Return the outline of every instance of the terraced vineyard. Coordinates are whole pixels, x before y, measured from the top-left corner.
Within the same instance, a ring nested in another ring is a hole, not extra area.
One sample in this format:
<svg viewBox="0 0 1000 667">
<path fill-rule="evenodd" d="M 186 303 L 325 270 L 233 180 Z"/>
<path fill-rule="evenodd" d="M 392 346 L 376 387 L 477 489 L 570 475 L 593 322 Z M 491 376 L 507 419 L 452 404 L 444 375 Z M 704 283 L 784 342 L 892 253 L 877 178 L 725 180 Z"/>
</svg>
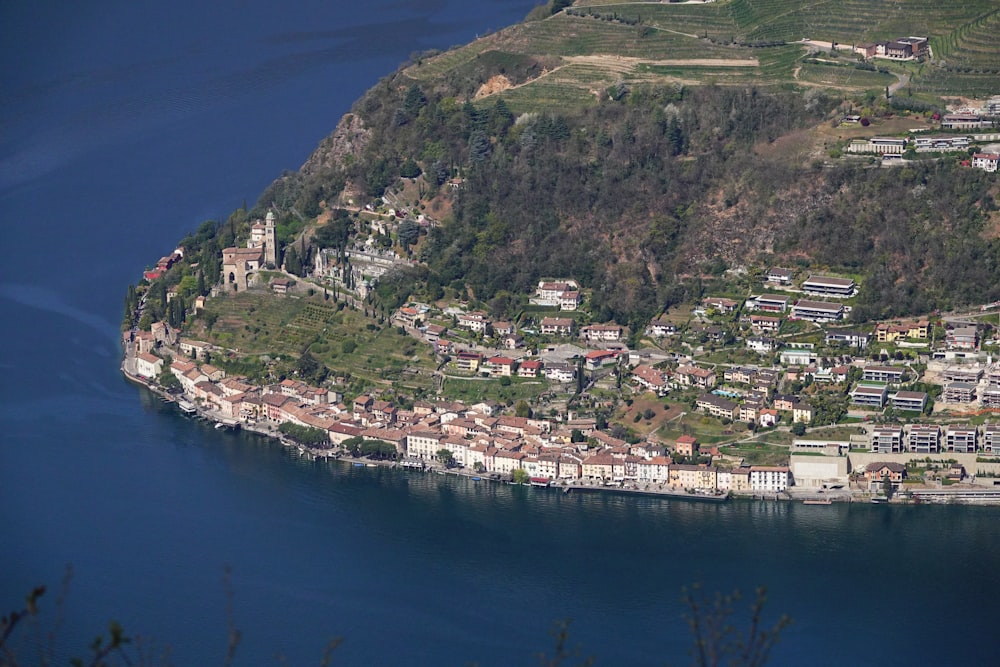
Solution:
<svg viewBox="0 0 1000 667">
<path fill-rule="evenodd" d="M 941 37 L 968 26 L 977 25 L 982 18 L 998 11 L 997 0 L 966 0 L 962 2 L 938 2 L 933 0 L 735 0 L 703 4 L 613 3 L 597 0 L 581 0 L 574 5 L 579 10 L 615 13 L 625 17 L 638 16 L 661 25 L 672 25 L 677 30 L 688 28 L 700 35 L 723 37 L 735 33 L 736 41 L 794 41 L 806 38 L 852 44 L 907 35 L 923 35 Z"/>
<path fill-rule="evenodd" d="M 728 5 L 724 3 L 692 4 L 671 4 L 625 3 L 606 7 L 595 7 L 587 8 L 584 4 L 571 11 L 592 15 L 596 19 L 617 16 L 626 20 L 637 19 L 641 21 L 640 25 L 654 25 L 662 29 L 672 30 L 696 37 L 709 37 L 726 40 L 736 37 L 739 30 Z"/>
<path fill-rule="evenodd" d="M 959 66 L 975 66 L 979 64 L 988 64 L 994 67 L 1000 65 L 1000 51 L 997 40 L 1000 33 L 1000 7 L 991 13 L 981 17 L 972 23 L 966 24 L 946 35 L 935 39 L 934 43 L 936 59 Z"/>
<path fill-rule="evenodd" d="M 701 83 L 816 86 L 859 91 L 891 85 L 896 77 L 883 73 L 802 63 L 807 51 L 798 42 L 805 38 L 847 46 L 909 35 L 928 35 L 936 61 L 923 64 L 878 61 L 879 65 L 912 74 L 909 92 L 938 94 L 995 94 L 1000 86 L 1000 51 L 994 42 L 1000 31 L 1000 0 L 972 0 L 948 3 L 927 0 L 735 0 L 701 3 L 617 2 L 610 0 L 580 0 L 567 10 L 546 19 L 522 23 L 411 67 L 406 74 L 424 82 L 445 77 L 468 82 L 465 89 L 473 91 L 491 75 L 534 67 L 532 72 L 514 81 L 518 86 L 500 93 L 515 111 L 591 104 L 602 97 L 602 91 L 617 81 L 633 84 Z"/>
<path fill-rule="evenodd" d="M 602 54 L 654 59 L 717 58 L 747 58 L 745 50 L 716 45 L 678 32 L 673 32 L 648 25 L 631 25 L 589 17 L 572 16 L 562 13 L 544 21 L 521 24 L 504 31 L 491 38 L 495 48 L 511 52 L 565 56 Z"/>
<path fill-rule="evenodd" d="M 913 78 L 911 85 L 914 91 L 927 93 L 937 96 L 962 95 L 981 98 L 996 94 L 1000 87 L 1000 70 L 991 72 L 957 71 L 945 68 L 930 66 L 925 66 L 919 75 Z"/>
<path fill-rule="evenodd" d="M 802 65 L 797 77 L 799 80 L 839 88 L 876 88 L 880 89 L 897 81 L 895 76 L 874 71 L 859 70 L 850 65 L 846 66 L 808 63 Z"/>
<path fill-rule="evenodd" d="M 210 299 L 206 305 L 206 313 L 217 318 L 208 339 L 220 345 L 250 353 L 262 353 L 267 352 L 294 355 L 298 355 L 306 344 L 333 321 L 337 309 L 322 302 L 292 298 L 278 299 L 267 293 L 244 292 Z"/>
</svg>

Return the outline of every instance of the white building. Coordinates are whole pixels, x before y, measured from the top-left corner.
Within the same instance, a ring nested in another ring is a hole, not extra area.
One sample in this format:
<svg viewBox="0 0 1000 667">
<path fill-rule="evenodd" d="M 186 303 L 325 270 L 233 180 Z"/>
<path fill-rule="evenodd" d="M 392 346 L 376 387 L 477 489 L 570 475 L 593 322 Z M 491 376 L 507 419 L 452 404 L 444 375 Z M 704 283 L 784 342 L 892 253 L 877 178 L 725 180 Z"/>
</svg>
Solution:
<svg viewBox="0 0 1000 667">
<path fill-rule="evenodd" d="M 647 461 L 641 461 L 637 463 L 637 477 L 640 482 L 653 483 L 666 483 L 669 479 L 669 471 L 671 460 L 669 457 L 655 457 Z"/>
<path fill-rule="evenodd" d="M 766 282 L 782 285 L 790 285 L 794 275 L 792 270 L 790 269 L 778 267 L 773 267 L 768 270 L 766 277 Z"/>
<path fill-rule="evenodd" d="M 851 153 L 862 153 L 889 154 L 902 155 L 906 148 L 907 141 L 905 138 L 883 137 L 872 137 L 868 139 L 855 139 L 850 142 L 847 147 L 847 151 Z"/>
<path fill-rule="evenodd" d="M 163 365 L 163 359 L 147 353 L 139 353 L 136 357 L 136 372 L 141 376 L 150 379 L 156 378 L 161 372 Z"/>
<path fill-rule="evenodd" d="M 810 276 L 802 285 L 802 289 L 806 294 L 844 298 L 852 296 L 855 292 L 856 288 L 854 281 L 852 279 L 848 279 L 824 276 Z"/>
<path fill-rule="evenodd" d="M 490 323 L 488 318 L 482 313 L 470 313 L 457 316 L 457 326 L 468 329 L 476 333 L 484 333 L 488 324 Z"/>
<path fill-rule="evenodd" d="M 786 466 L 752 466 L 750 469 L 750 482 L 751 490 L 755 492 L 774 493 L 779 493 L 785 490 L 790 484 L 790 469 Z"/>
<path fill-rule="evenodd" d="M 443 434 L 427 431 L 415 431 L 407 435 L 406 442 L 406 453 L 408 456 L 428 461 L 435 460 L 438 452 L 442 447 L 442 442 L 444 438 Z"/>
<path fill-rule="evenodd" d="M 576 377 L 576 368 L 569 363 L 555 362 L 550 363 L 546 363 L 544 368 L 543 373 L 547 379 L 557 382 L 564 383 L 572 382 Z"/>
<path fill-rule="evenodd" d="M 998 163 L 1000 163 L 1000 154 L 992 153 L 974 153 L 971 163 L 972 167 L 982 169 L 993 174 L 998 171 Z"/>
<path fill-rule="evenodd" d="M 792 309 L 792 317 L 798 319 L 820 322 L 821 321 L 833 321 L 841 319 L 844 313 L 844 308 L 842 304 L 826 302 L 805 300 L 803 299 L 796 302 Z"/>
</svg>

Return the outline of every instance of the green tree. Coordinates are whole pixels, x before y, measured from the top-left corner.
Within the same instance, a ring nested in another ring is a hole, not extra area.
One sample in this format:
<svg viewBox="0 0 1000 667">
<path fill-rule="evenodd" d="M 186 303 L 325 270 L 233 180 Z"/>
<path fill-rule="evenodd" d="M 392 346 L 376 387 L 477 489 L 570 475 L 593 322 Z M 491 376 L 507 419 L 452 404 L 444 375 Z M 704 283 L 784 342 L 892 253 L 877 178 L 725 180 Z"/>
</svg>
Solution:
<svg viewBox="0 0 1000 667">
<path fill-rule="evenodd" d="M 420 229 L 416 222 L 406 219 L 400 223 L 397 232 L 397 237 L 401 246 L 406 250 L 418 240 Z"/>
<path fill-rule="evenodd" d="M 307 348 L 299 357 L 296 363 L 296 369 L 300 377 L 309 382 L 316 384 L 322 383 L 328 375 L 328 370 L 325 365 L 316 360 Z"/>
<path fill-rule="evenodd" d="M 157 377 L 157 382 L 160 386 L 168 391 L 177 391 L 181 389 L 181 383 L 177 377 L 169 368 L 165 367 Z"/>
<path fill-rule="evenodd" d="M 285 422 L 280 425 L 278 431 L 295 441 L 306 446 L 317 447 L 328 446 L 330 442 L 328 433 L 322 429 L 303 426 L 289 422 Z"/>
<path fill-rule="evenodd" d="M 349 218 L 343 217 L 336 217 L 325 224 L 318 227 L 313 237 L 313 240 L 319 248 L 331 248 L 342 250 L 347 246 L 351 234 L 353 230 L 353 224 Z"/>
<path fill-rule="evenodd" d="M 394 444 L 378 440 L 364 440 L 361 444 L 359 450 L 360 455 L 369 458 L 379 460 L 389 460 L 398 458 L 398 450 Z"/>
<path fill-rule="evenodd" d="M 478 164 L 486 161 L 489 157 L 492 149 L 489 138 L 485 132 L 481 130 L 476 130 L 471 135 L 469 141 L 469 162 L 472 164 Z"/>
<path fill-rule="evenodd" d="M 528 418 L 532 417 L 532 410 L 530 406 L 527 401 L 523 400 L 518 401 L 515 408 L 515 415 L 518 417 Z"/>
<path fill-rule="evenodd" d="M 344 440 L 340 445 L 353 456 L 357 457 L 361 455 L 361 448 L 365 441 L 362 436 L 355 436 Z"/>
<path fill-rule="evenodd" d="M 290 273 L 296 275 L 300 275 L 302 270 L 302 263 L 298 253 L 294 247 L 289 247 L 285 257 L 285 269 Z"/>
<path fill-rule="evenodd" d="M 187 299 L 193 295 L 198 294 L 198 277 L 194 275 L 190 274 L 182 277 L 176 288 L 177 293 Z"/>
<path fill-rule="evenodd" d="M 211 285 L 215 285 L 219 280 L 221 273 L 221 252 L 219 244 L 215 238 L 207 240 L 203 247 L 201 253 L 199 260 L 199 269 L 204 272 L 204 279 L 206 284 Z"/>
<path fill-rule="evenodd" d="M 422 172 L 419 166 L 412 158 L 409 158 L 404 161 L 400 167 L 400 176 L 404 178 L 416 178 L 420 176 Z"/>
<path fill-rule="evenodd" d="M 427 105 L 427 101 L 426 97 L 421 89 L 417 84 L 413 84 L 408 88 L 404 102 L 404 108 L 407 114 L 411 117 L 416 117 L 422 108 Z"/>
<path fill-rule="evenodd" d="M 894 492 L 894 488 L 892 482 L 888 473 L 883 475 L 882 484 L 882 492 L 888 499 L 892 498 Z"/>
<path fill-rule="evenodd" d="M 437 458 L 442 464 L 449 468 L 453 466 L 455 462 L 453 453 L 449 450 L 445 448 L 440 448 L 436 453 Z"/>
<path fill-rule="evenodd" d="M 500 137 L 506 136 L 507 130 L 514 124 L 514 116 L 506 102 L 499 96 L 489 114 L 489 130 L 491 134 Z"/>
<path fill-rule="evenodd" d="M 806 433 L 806 425 L 802 422 L 796 422 L 791 425 L 790 431 L 793 435 L 801 437 Z"/>
<path fill-rule="evenodd" d="M 512 473 L 512 481 L 516 484 L 526 484 L 530 482 L 530 476 L 527 470 L 520 468 L 515 468 Z"/>
</svg>

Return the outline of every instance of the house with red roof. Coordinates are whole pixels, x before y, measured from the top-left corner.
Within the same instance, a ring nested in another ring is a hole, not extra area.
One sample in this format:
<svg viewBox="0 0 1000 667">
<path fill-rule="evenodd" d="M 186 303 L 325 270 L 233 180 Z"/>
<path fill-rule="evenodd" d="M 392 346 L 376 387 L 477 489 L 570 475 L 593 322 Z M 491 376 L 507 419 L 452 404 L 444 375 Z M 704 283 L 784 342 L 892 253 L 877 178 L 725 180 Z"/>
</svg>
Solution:
<svg viewBox="0 0 1000 667">
<path fill-rule="evenodd" d="M 538 360 L 528 360 L 520 363 L 517 372 L 518 377 L 535 378 L 541 374 L 544 366 L 542 361 Z"/>
<path fill-rule="evenodd" d="M 485 366 L 491 377 L 510 377 L 514 375 L 516 364 L 515 360 L 508 357 L 496 356 L 490 358 L 486 361 Z"/>
<path fill-rule="evenodd" d="M 606 365 L 614 364 L 617 360 L 618 352 L 610 350 L 594 350 L 587 353 L 585 357 L 585 367 L 589 370 L 596 370 Z"/>
<path fill-rule="evenodd" d="M 647 365 L 640 364 L 632 370 L 632 377 L 635 382 L 660 396 L 666 395 L 669 391 L 669 383 L 665 372 Z"/>
</svg>

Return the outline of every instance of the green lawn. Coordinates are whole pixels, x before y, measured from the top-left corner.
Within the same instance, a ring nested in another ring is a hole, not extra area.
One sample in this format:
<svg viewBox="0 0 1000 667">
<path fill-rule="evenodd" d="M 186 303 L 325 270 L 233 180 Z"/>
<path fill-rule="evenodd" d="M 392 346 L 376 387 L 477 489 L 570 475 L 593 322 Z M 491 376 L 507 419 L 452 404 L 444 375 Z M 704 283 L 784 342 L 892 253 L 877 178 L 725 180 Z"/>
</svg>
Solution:
<svg viewBox="0 0 1000 667">
<path fill-rule="evenodd" d="M 702 413 L 692 412 L 687 407 L 688 411 L 683 417 L 672 421 L 659 429 L 658 434 L 665 439 L 674 440 L 681 435 L 688 434 L 694 436 L 701 442 L 707 444 L 716 444 L 730 441 L 745 436 L 744 425 L 736 423 L 725 425 L 720 420 Z"/>
<path fill-rule="evenodd" d="M 760 442 L 771 444 L 788 446 L 792 444 L 794 437 L 790 432 L 782 430 L 776 430 L 774 431 L 767 431 L 759 434 L 756 440 Z"/>
<path fill-rule="evenodd" d="M 445 378 L 442 393 L 447 398 L 464 402 L 470 404 L 486 400 L 491 400 L 506 404 L 513 403 L 522 399 L 531 400 L 548 390 L 548 381 L 543 378 L 532 379 L 524 378 L 511 378 L 511 383 L 505 387 L 499 378 L 456 379 L 450 378 Z"/>
<path fill-rule="evenodd" d="M 826 440 L 837 441 L 848 441 L 853 436 L 860 435 L 858 431 L 858 427 L 846 426 L 837 426 L 839 427 L 810 429 L 799 439 L 818 441 Z"/>
</svg>

